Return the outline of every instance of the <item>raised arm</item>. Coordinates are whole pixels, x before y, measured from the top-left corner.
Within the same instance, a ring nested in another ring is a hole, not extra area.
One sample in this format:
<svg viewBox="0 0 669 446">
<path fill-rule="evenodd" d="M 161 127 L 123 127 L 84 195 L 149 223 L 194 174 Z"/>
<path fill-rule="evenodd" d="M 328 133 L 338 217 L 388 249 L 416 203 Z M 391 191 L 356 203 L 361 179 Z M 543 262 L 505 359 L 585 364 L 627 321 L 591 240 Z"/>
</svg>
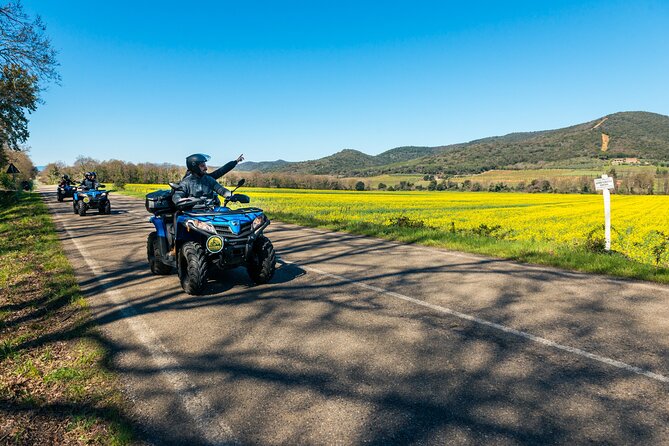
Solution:
<svg viewBox="0 0 669 446">
<path fill-rule="evenodd" d="M 209 175 L 215 179 L 217 179 L 221 177 L 233 169 L 238 164 L 238 160 L 234 160 L 227 163 L 223 166 L 210 173 Z"/>
<path fill-rule="evenodd" d="M 240 162 L 244 161 L 244 157 L 241 153 L 237 159 L 226 164 L 220 168 L 216 170 L 209 175 L 216 179 L 220 178 L 234 168 Z"/>
</svg>

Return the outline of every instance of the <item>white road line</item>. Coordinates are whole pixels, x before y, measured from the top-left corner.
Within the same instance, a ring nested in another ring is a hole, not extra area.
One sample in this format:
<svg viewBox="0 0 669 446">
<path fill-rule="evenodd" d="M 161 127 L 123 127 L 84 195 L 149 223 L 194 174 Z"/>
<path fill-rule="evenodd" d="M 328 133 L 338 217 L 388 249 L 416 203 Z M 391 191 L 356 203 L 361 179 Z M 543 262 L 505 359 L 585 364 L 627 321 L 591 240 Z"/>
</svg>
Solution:
<svg viewBox="0 0 669 446">
<path fill-rule="evenodd" d="M 563 345 L 547 339 L 463 313 L 441 306 L 433 304 L 398 293 L 389 291 L 382 288 L 370 285 L 338 275 L 329 273 L 313 267 L 303 265 L 298 262 L 292 262 L 282 259 L 280 260 L 287 264 L 292 264 L 306 270 L 369 290 L 373 291 L 431 309 L 438 312 L 450 315 L 466 320 L 526 339 L 551 347 L 600 362 L 626 371 L 645 376 L 654 380 L 666 383 L 669 383 L 669 377 L 636 367 L 623 362 L 595 354 L 573 347 Z"/>
<path fill-rule="evenodd" d="M 98 279 L 105 292 L 118 307 L 124 318 L 125 322 L 135 336 L 149 351 L 152 359 L 166 382 L 170 384 L 174 392 L 181 401 L 183 407 L 193 420 L 195 425 L 207 442 L 213 445 L 237 445 L 241 443 L 235 438 L 232 430 L 213 409 L 206 397 L 197 391 L 196 387 L 185 372 L 180 371 L 180 366 L 178 362 L 170 352 L 160 341 L 158 337 L 154 332 L 140 317 L 133 306 L 127 306 L 122 294 L 119 290 L 108 288 L 106 282 Z M 102 277 L 106 271 L 101 267 L 97 261 L 86 255 L 79 242 L 72 234 L 60 217 L 62 226 L 93 273 L 98 277 Z M 61 216 L 54 212 L 52 204 L 47 202 L 43 195 L 43 199 L 52 210 L 52 216 Z"/>
</svg>

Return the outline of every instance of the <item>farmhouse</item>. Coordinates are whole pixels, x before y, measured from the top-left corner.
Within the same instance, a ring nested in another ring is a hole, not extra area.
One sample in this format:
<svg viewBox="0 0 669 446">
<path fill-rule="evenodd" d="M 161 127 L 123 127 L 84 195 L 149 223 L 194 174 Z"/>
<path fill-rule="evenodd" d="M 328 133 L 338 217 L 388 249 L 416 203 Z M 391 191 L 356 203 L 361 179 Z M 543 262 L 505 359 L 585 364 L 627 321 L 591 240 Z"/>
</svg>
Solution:
<svg viewBox="0 0 669 446">
<path fill-rule="evenodd" d="M 615 158 L 611 160 L 611 164 L 614 165 L 637 165 L 641 164 L 640 160 L 637 158 Z"/>
</svg>

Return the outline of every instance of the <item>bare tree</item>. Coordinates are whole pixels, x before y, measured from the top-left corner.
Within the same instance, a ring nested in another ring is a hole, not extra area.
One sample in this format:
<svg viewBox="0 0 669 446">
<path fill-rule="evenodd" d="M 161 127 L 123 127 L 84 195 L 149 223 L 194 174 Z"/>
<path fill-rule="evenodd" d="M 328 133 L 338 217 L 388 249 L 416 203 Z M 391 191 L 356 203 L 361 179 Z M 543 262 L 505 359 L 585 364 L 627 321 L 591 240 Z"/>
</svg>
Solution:
<svg viewBox="0 0 669 446">
<path fill-rule="evenodd" d="M 0 60 L 7 66 L 18 66 L 29 75 L 36 78 L 39 86 L 43 87 L 42 83 L 52 81 L 57 83 L 61 80 L 56 68 L 58 64 L 56 59 L 57 53 L 53 48 L 49 39 L 45 33 L 46 27 L 39 15 L 32 18 L 25 13 L 20 1 L 13 1 L 0 7 Z"/>
</svg>

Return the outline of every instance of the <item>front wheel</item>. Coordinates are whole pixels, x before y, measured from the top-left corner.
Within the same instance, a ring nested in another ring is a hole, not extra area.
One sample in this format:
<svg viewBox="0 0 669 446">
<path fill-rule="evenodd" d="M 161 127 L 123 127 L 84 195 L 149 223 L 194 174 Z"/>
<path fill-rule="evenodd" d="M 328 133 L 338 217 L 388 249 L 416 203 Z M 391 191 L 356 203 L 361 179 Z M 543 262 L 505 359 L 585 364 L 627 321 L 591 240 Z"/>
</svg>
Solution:
<svg viewBox="0 0 669 446">
<path fill-rule="evenodd" d="M 78 212 L 79 216 L 85 216 L 87 208 L 87 205 L 83 202 L 79 202 L 78 208 Z"/>
<path fill-rule="evenodd" d="M 158 275 L 166 275 L 170 274 L 172 268 L 168 265 L 164 264 L 160 259 L 160 250 L 157 241 L 157 233 L 154 231 L 148 235 L 147 240 L 147 256 L 150 267 L 152 273 Z"/>
<path fill-rule="evenodd" d="M 108 201 L 102 206 L 101 206 L 98 208 L 99 214 L 103 214 L 108 215 L 111 213 L 111 206 L 109 201 Z"/>
<path fill-rule="evenodd" d="M 59 202 L 63 202 L 64 198 L 64 195 L 59 191 L 57 191 L 57 201 Z"/>
<path fill-rule="evenodd" d="M 178 271 L 181 284 L 185 292 L 192 295 L 202 294 L 206 286 L 208 273 L 208 266 L 203 248 L 199 243 L 193 242 L 186 242 L 182 247 L 180 251 L 179 266 Z"/>
<path fill-rule="evenodd" d="M 79 202 L 75 200 L 73 202 L 73 210 L 74 214 L 77 214 L 78 212 L 78 204 Z"/>
<path fill-rule="evenodd" d="M 256 284 L 263 284 L 268 282 L 273 276 L 275 271 L 276 257 L 275 251 L 271 242 L 266 236 L 261 236 L 256 239 L 253 246 L 251 258 L 247 266 L 247 270 L 250 277 Z"/>
</svg>

